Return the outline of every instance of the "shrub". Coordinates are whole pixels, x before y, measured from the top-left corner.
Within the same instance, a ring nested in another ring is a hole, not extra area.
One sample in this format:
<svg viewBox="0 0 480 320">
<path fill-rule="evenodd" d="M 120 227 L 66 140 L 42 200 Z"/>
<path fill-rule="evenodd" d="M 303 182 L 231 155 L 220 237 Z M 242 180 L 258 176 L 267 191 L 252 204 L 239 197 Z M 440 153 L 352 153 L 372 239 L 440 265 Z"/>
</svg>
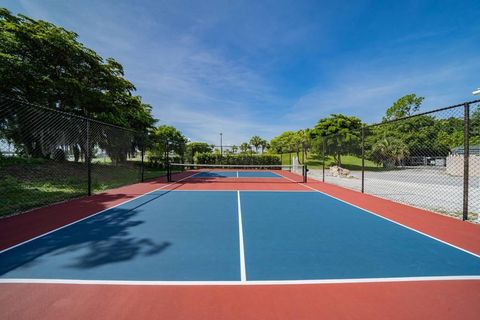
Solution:
<svg viewBox="0 0 480 320">
<path fill-rule="evenodd" d="M 220 154 L 208 153 L 197 153 L 194 158 L 194 162 L 198 164 L 217 164 L 240 165 L 281 165 L 281 161 L 280 157 L 276 155 L 264 154 L 224 154 L 222 157 Z"/>
</svg>

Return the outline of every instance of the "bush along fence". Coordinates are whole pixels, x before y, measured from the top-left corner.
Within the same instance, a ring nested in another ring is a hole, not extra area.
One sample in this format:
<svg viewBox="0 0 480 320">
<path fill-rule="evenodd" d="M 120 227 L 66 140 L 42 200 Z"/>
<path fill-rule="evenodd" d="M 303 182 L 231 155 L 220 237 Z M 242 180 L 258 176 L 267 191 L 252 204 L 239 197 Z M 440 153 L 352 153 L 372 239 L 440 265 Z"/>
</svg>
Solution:
<svg viewBox="0 0 480 320">
<path fill-rule="evenodd" d="M 480 99 L 423 113 L 362 127 L 357 130 L 351 130 L 345 133 L 320 137 L 317 151 L 323 164 L 321 170 L 316 175 L 324 181 L 396 201 L 460 218 L 464 220 L 479 221 L 480 203 Z M 328 168 L 325 163 L 332 163 Z M 351 159 L 357 159 L 353 164 Z"/>
<path fill-rule="evenodd" d="M 2 182 L 0 186 L 0 216 L 6 215 L 57 202 L 94 193 L 128 184 L 134 183 L 165 175 L 164 165 L 155 165 L 145 161 L 145 148 L 148 143 L 146 133 L 138 132 L 88 118 L 8 98 L 0 95 L 0 178 Z"/>
<path fill-rule="evenodd" d="M 276 155 L 266 154 L 251 154 L 249 153 L 233 154 L 207 153 L 197 153 L 194 157 L 194 162 L 198 164 L 213 164 L 236 165 L 281 165 L 280 157 Z"/>
</svg>

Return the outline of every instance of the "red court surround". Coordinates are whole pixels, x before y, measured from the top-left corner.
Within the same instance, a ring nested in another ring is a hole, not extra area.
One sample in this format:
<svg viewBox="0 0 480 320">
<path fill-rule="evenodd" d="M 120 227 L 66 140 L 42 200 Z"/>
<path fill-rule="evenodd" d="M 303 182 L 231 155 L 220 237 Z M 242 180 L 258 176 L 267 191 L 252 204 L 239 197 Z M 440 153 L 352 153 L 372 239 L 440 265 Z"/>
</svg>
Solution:
<svg viewBox="0 0 480 320">
<path fill-rule="evenodd" d="M 455 281 L 432 281 L 335 284 L 228 286 L 144 286 L 104 285 L 30 284 L 0 284 L 0 318 L 5 319 L 214 319 L 437 319 L 480 319 L 480 280 Z M 3 249 L 159 188 L 182 190 L 252 190 L 313 191 L 297 183 L 218 182 L 208 183 L 178 183 L 170 186 L 161 179 L 115 189 L 102 194 L 69 201 L 0 220 L 0 249 Z M 316 181 L 310 179 L 309 187 L 320 191 L 480 255 L 480 226 L 354 191 Z M 189 172 L 181 174 L 179 178 L 189 176 Z"/>
<path fill-rule="evenodd" d="M 302 285 L 263 286 L 123 286 L 46 284 L 42 285 L 20 284 L 1 285 L 0 296 L 1 313 L 4 319 L 108 319 L 114 320 L 129 319 L 185 319 L 192 320 L 239 319 L 243 320 L 254 319 L 270 320 L 289 319 L 316 320 L 321 319 L 380 320 L 421 320 L 426 319 L 445 320 L 450 319 L 477 320 L 480 313 L 480 281 L 430 281 L 420 282 Z"/>
</svg>

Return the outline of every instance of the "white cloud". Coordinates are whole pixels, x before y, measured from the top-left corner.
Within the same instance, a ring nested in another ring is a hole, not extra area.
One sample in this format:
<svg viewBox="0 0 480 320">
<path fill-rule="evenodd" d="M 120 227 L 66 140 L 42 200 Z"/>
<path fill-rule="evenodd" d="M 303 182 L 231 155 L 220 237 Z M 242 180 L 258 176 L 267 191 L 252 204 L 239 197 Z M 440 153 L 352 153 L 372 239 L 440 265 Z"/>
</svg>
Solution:
<svg viewBox="0 0 480 320">
<path fill-rule="evenodd" d="M 253 119 L 248 114 L 237 114 L 233 113 L 229 115 L 210 113 L 206 113 L 200 110 L 195 110 L 191 108 L 179 106 L 171 106 L 162 110 L 163 117 L 161 123 L 172 124 L 176 126 L 185 128 L 184 132 L 186 136 L 195 141 L 201 140 L 213 144 L 219 144 L 219 133 L 223 132 L 223 141 L 225 145 L 235 144 L 237 145 L 243 142 L 248 141 L 251 136 L 258 135 L 265 137 L 273 137 L 283 130 L 283 126 L 275 125 L 265 126 L 263 122 Z"/>
<path fill-rule="evenodd" d="M 210 143 L 218 143 L 218 133 L 223 131 L 225 144 L 239 144 L 255 134 L 270 138 L 286 130 L 293 130 L 313 126 L 319 118 L 332 113 L 344 113 L 358 116 L 368 123 L 379 120 L 388 106 L 400 96 L 413 92 L 426 97 L 425 107 L 444 106 L 469 98 L 470 90 L 479 85 L 473 78 L 480 72 L 480 62 L 463 58 L 474 56 L 458 49 L 424 50 L 423 55 L 415 51 L 419 48 L 406 46 L 400 53 L 396 52 L 398 45 L 438 37 L 436 31 L 413 34 L 374 49 L 365 47 L 361 53 L 346 53 L 343 58 L 332 59 L 332 63 L 319 61 L 325 73 L 321 83 L 313 83 L 295 96 L 283 92 L 284 88 L 269 77 L 271 71 L 280 64 L 291 61 L 301 49 L 318 50 L 343 39 L 328 38 L 331 21 L 342 18 L 325 13 L 325 20 L 316 16 L 307 21 L 298 17 L 287 8 L 285 17 L 274 12 L 266 16 L 262 5 L 248 5 L 205 2 L 199 3 L 184 2 L 147 4 L 143 6 L 133 6 L 128 2 L 102 2 L 87 0 L 80 5 L 69 2 L 46 1 L 57 10 L 47 10 L 39 2 L 20 0 L 25 14 L 48 20 L 78 32 L 81 40 L 105 57 L 112 56 L 125 66 L 127 78 L 136 85 L 145 102 L 153 106 L 154 115 L 163 123 L 177 126 L 193 140 L 204 140 Z M 343 16 L 345 21 L 355 10 Z M 311 34 L 315 35 L 315 43 L 311 42 Z M 473 84 L 467 89 L 470 80 Z"/>
<path fill-rule="evenodd" d="M 312 126 L 320 118 L 333 113 L 343 113 L 360 117 L 363 121 L 372 122 L 379 121 L 388 107 L 401 96 L 412 93 L 425 97 L 423 111 L 439 107 L 443 107 L 470 99 L 468 89 L 465 85 L 474 70 L 480 71 L 480 62 L 476 60 L 467 60 L 460 62 L 454 62 L 449 64 L 427 68 L 408 68 L 402 69 L 401 65 L 394 65 L 380 67 L 369 65 L 365 68 L 359 68 L 347 71 L 335 78 L 330 86 L 316 88 L 304 96 L 300 97 L 286 116 L 290 120 Z"/>
</svg>

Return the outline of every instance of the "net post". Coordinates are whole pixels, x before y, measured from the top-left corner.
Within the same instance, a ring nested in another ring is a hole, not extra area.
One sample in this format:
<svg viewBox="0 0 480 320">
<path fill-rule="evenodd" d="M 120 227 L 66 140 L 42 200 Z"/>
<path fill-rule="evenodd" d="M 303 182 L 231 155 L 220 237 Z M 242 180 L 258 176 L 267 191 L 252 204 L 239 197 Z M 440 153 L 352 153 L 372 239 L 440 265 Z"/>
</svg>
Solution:
<svg viewBox="0 0 480 320">
<path fill-rule="evenodd" d="M 302 164 L 305 164 L 305 145 L 303 141 L 302 144 Z"/>
<path fill-rule="evenodd" d="M 470 107 L 469 103 L 465 103 L 464 106 L 464 157 L 463 190 L 463 214 L 462 219 L 463 221 L 468 220 L 468 215 L 469 181 L 469 160 L 470 154 L 469 145 L 470 123 Z"/>
<path fill-rule="evenodd" d="M 141 146 L 141 182 L 144 182 L 144 169 L 145 165 L 144 161 L 145 147 L 145 142 L 146 138 L 144 134 L 142 135 Z"/>
<path fill-rule="evenodd" d="M 91 196 L 92 192 L 92 188 L 91 169 L 91 134 L 90 121 L 88 118 L 86 121 L 86 154 L 87 174 L 87 196 Z"/>
<path fill-rule="evenodd" d="M 303 169 L 303 183 L 307 183 L 307 179 L 308 179 L 307 177 L 308 173 L 308 169 L 306 164 L 304 164 Z"/>
<path fill-rule="evenodd" d="M 172 182 L 172 178 L 171 167 L 169 163 L 167 163 L 167 182 Z"/>
<path fill-rule="evenodd" d="M 326 162 L 325 155 L 325 137 L 323 137 L 322 140 L 322 157 L 323 161 L 322 170 L 322 182 L 325 182 L 325 160 Z"/>
<path fill-rule="evenodd" d="M 362 162 L 361 163 L 361 192 L 364 193 L 365 173 L 365 127 L 366 126 L 362 125 L 361 134 L 361 157 Z"/>
<path fill-rule="evenodd" d="M 164 157 L 165 157 L 164 161 L 165 171 L 166 169 L 167 182 L 169 182 L 171 181 L 171 177 L 169 161 L 169 142 L 167 138 L 165 141 L 165 148 Z"/>
</svg>

